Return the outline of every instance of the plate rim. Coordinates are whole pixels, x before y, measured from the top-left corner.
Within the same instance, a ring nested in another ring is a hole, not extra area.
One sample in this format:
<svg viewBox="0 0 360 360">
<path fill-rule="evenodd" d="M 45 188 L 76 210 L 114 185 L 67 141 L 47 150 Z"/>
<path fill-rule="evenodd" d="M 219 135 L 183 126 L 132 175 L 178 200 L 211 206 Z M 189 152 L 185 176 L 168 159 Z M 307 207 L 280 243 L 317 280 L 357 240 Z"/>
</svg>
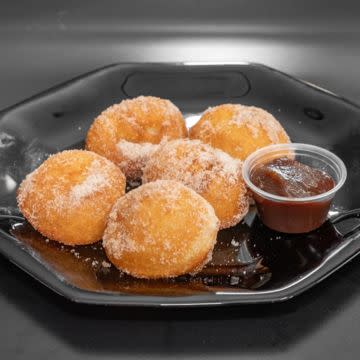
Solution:
<svg viewBox="0 0 360 360">
<path fill-rule="evenodd" d="M 240 61 L 234 62 L 219 62 L 193 61 L 195 62 L 187 61 L 181 62 L 116 62 L 90 70 L 81 74 L 58 83 L 13 104 L 0 109 L 0 118 L 6 113 L 18 107 L 45 95 L 50 92 L 61 89 L 67 85 L 90 75 L 112 68 L 124 66 L 156 66 L 160 67 L 165 66 L 170 66 L 174 67 L 181 66 L 189 67 L 194 66 L 242 66 L 246 65 L 265 69 L 265 70 L 277 73 L 312 89 L 342 101 L 347 104 L 360 109 L 360 104 L 355 101 L 351 100 L 346 97 L 308 81 L 302 79 L 278 69 L 272 67 L 268 65 L 257 62 Z"/>
</svg>

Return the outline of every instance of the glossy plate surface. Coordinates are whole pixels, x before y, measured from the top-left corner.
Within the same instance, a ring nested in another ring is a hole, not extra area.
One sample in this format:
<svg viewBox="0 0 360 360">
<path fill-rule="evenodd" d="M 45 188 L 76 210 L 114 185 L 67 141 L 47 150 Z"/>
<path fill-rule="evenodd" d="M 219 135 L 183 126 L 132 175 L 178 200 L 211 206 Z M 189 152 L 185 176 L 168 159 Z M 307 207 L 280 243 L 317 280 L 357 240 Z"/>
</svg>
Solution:
<svg viewBox="0 0 360 360">
<path fill-rule="evenodd" d="M 360 252 L 358 212 L 360 205 L 360 188 L 358 184 L 360 169 L 360 107 L 316 87 L 264 66 L 255 64 L 211 65 L 191 64 L 117 64 L 92 72 L 43 93 L 0 113 L 0 251 L 13 262 L 54 291 L 74 301 L 86 303 L 124 305 L 165 306 L 198 306 L 283 301 L 301 293 L 326 277 Z M 40 164 L 48 155 L 64 149 L 81 148 L 87 131 L 95 116 L 103 109 L 123 99 L 140 95 L 151 95 L 169 98 L 181 109 L 190 127 L 207 107 L 223 103 L 240 103 L 265 108 L 281 122 L 294 142 L 306 142 L 324 147 L 334 152 L 344 160 L 348 170 L 348 180 L 336 197 L 328 222 L 312 233 L 301 235 L 284 235 L 269 230 L 260 223 L 254 210 L 250 211 L 244 222 L 233 228 L 220 232 L 212 262 L 195 277 L 184 276 L 176 279 L 151 281 L 134 279 L 121 273 L 107 262 L 100 244 L 73 248 L 61 245 L 45 239 L 22 220 L 16 206 L 15 194 L 17 186 L 26 175 Z"/>
</svg>

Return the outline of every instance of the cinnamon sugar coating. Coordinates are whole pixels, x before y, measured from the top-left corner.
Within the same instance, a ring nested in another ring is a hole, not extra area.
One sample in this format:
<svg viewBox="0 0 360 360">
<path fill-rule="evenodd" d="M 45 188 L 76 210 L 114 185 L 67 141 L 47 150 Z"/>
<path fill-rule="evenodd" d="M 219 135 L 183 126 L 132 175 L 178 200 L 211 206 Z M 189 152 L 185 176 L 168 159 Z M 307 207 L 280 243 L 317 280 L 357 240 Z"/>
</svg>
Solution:
<svg viewBox="0 0 360 360">
<path fill-rule="evenodd" d="M 214 208 L 216 214 L 220 221 L 220 228 L 227 228 L 235 225 L 240 222 L 247 213 L 249 208 L 249 202 L 247 190 L 241 174 L 242 162 L 233 158 L 224 152 L 214 148 L 197 140 L 179 139 L 160 144 L 157 150 L 153 153 L 144 170 L 143 179 L 143 183 L 154 181 L 159 179 L 176 180 L 191 188 L 205 198 Z"/>
<path fill-rule="evenodd" d="M 180 111 L 172 102 L 168 100 L 150 96 L 140 96 L 136 98 L 122 101 L 118 104 L 112 105 L 101 113 L 94 121 L 88 132 L 86 140 L 86 149 L 93 151 L 107 158 L 117 164 L 128 178 L 132 180 L 141 177 L 142 168 L 146 162 L 151 150 L 151 144 L 157 144 L 164 139 L 173 139 L 182 138 L 187 136 L 187 131 L 184 119 Z"/>
<path fill-rule="evenodd" d="M 119 168 L 108 160 L 92 152 L 81 150 L 69 150 L 52 155 L 41 165 L 24 179 L 17 192 L 17 200 L 19 208 L 31 225 L 43 235 L 48 238 L 69 245 L 77 245 L 93 243 L 101 239 L 106 223 L 107 217 L 115 201 L 125 193 L 125 177 Z"/>
<path fill-rule="evenodd" d="M 131 191 L 117 201 L 112 210 L 109 219 L 103 238 L 103 246 L 110 261 L 121 270 L 136 277 L 145 278 L 156 278 L 173 277 L 189 273 L 196 273 L 210 260 L 216 240 L 219 222 L 211 205 L 194 191 L 175 181 L 161 180 L 143 185 L 136 189 Z"/>
<path fill-rule="evenodd" d="M 272 144 L 285 143 L 289 143 L 290 139 L 281 124 L 268 112 L 260 108 L 252 106 L 246 106 L 238 104 L 225 104 L 210 108 L 205 112 L 197 123 L 190 129 L 189 133 L 190 139 L 198 139 L 224 151 L 234 157 L 244 161 L 251 153 L 260 148 Z"/>
</svg>

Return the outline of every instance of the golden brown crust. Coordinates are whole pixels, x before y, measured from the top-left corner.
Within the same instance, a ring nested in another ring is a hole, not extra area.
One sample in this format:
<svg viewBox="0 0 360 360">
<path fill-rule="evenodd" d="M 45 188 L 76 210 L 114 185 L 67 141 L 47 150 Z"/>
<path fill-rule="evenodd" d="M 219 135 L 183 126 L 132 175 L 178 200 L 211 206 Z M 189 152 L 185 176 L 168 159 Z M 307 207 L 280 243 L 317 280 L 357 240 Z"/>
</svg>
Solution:
<svg viewBox="0 0 360 360">
<path fill-rule="evenodd" d="M 208 202 L 192 190 L 177 182 L 164 180 L 146 184 L 128 193 L 117 201 L 110 215 L 107 227 L 103 237 L 103 246 L 110 261 L 117 267 L 127 273 L 140 278 L 156 278 L 173 277 L 198 271 L 210 258 L 216 239 L 218 228 L 218 220 L 213 209 Z"/>
<path fill-rule="evenodd" d="M 285 143 L 289 143 L 290 139 L 281 125 L 271 114 L 261 108 L 236 104 L 224 104 L 209 109 L 204 113 L 199 121 L 189 130 L 189 137 L 192 139 L 198 139 L 224 151 L 234 157 L 244 161 L 249 154 L 262 147 L 272 144 Z"/>
<path fill-rule="evenodd" d="M 193 189 L 207 200 L 214 208 L 216 214 L 220 221 L 220 228 L 227 228 L 235 225 L 240 222 L 247 213 L 249 206 L 249 202 L 247 190 L 241 174 L 242 163 L 238 160 L 234 159 L 222 151 L 214 148 L 197 140 L 179 139 L 160 144 L 159 148 L 153 153 L 144 170 L 144 174 L 142 179 L 144 183 L 154 181 L 159 179 L 176 180 Z"/>
<path fill-rule="evenodd" d="M 123 100 L 121 103 L 111 106 L 102 112 L 94 121 L 88 132 L 86 140 L 86 148 L 99 154 L 118 164 L 128 178 L 133 179 L 137 177 L 148 155 L 148 151 L 151 144 L 157 144 L 164 139 L 173 139 L 187 137 L 187 131 L 184 119 L 180 111 L 173 103 L 168 100 L 149 96 L 141 96 L 130 100 Z M 131 144 L 139 145 L 131 147 Z M 144 145 L 142 149 L 140 145 Z"/>
<path fill-rule="evenodd" d="M 38 168 L 25 178 L 18 189 L 17 198 L 19 208 L 30 224 L 44 236 L 68 245 L 76 245 L 93 243 L 101 239 L 106 223 L 107 217 L 115 201 L 125 193 L 125 178 L 120 169 L 110 161 L 92 152 L 81 150 L 67 150 L 51 156 Z"/>
</svg>

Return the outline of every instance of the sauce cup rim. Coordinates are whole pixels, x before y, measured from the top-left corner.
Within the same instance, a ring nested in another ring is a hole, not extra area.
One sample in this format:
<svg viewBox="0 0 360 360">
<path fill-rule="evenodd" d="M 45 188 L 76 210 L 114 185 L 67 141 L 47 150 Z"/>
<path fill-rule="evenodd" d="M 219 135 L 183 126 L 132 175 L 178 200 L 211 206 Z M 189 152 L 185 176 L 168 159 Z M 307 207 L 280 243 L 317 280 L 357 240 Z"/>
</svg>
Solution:
<svg viewBox="0 0 360 360">
<path fill-rule="evenodd" d="M 347 170 L 345 164 L 339 157 L 332 152 L 319 146 L 303 143 L 288 143 L 284 144 L 276 144 L 260 148 L 248 156 L 243 163 L 242 172 L 243 177 L 246 184 L 253 192 L 260 196 L 269 200 L 281 202 L 304 203 L 321 201 L 333 197 L 338 190 L 343 186 L 347 177 Z M 261 159 L 264 155 L 268 156 L 272 153 L 275 153 L 280 150 L 287 150 L 294 151 L 295 155 L 297 151 L 306 151 L 308 155 L 312 155 L 318 158 L 322 155 L 322 160 L 328 162 L 332 167 L 336 166 L 336 170 L 339 174 L 339 180 L 333 188 L 328 191 L 317 195 L 299 198 L 280 196 L 265 191 L 256 186 L 250 179 L 250 169 L 253 162 Z"/>
</svg>

